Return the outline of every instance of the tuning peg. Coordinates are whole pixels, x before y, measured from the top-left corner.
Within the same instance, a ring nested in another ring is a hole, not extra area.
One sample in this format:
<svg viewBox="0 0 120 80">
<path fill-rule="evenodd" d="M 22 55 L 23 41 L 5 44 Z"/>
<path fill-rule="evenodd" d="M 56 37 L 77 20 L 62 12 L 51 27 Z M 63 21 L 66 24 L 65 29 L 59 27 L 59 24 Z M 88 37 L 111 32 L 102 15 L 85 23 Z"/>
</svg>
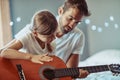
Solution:
<svg viewBox="0 0 120 80">
<path fill-rule="evenodd" d="M 113 76 L 119 76 L 119 73 L 113 73 Z"/>
<path fill-rule="evenodd" d="M 117 75 L 115 74 L 117 73 L 112 73 L 113 76 Z"/>
<path fill-rule="evenodd" d="M 118 76 L 119 74 L 120 73 L 116 73 L 115 76 Z"/>
</svg>

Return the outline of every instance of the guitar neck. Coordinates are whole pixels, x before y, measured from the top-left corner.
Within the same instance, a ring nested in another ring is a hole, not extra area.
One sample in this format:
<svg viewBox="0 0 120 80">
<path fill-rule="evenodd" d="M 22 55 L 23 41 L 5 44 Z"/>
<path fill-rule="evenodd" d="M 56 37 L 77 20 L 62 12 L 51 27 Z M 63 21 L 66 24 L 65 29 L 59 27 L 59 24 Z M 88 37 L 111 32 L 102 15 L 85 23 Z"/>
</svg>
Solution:
<svg viewBox="0 0 120 80">
<path fill-rule="evenodd" d="M 109 71 L 109 65 L 102 65 L 98 66 L 92 66 L 84 67 L 80 67 L 77 69 L 81 69 L 86 70 L 90 73 L 102 72 L 103 71 Z"/>
<path fill-rule="evenodd" d="M 79 75 L 79 69 L 87 70 L 89 73 L 93 73 L 105 71 L 109 71 L 109 65 L 101 65 L 99 66 L 94 66 L 82 67 L 70 68 L 58 69 L 54 70 L 55 75 L 54 75 L 57 79 L 57 77 L 60 78 L 58 77 L 70 76 Z"/>
</svg>

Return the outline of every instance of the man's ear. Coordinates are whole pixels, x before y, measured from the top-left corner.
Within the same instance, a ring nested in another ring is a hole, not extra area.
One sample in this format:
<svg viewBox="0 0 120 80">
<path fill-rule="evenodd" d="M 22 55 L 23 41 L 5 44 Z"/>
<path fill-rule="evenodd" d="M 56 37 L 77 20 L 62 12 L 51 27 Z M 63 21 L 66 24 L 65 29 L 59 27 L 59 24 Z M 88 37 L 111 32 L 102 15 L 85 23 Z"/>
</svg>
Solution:
<svg viewBox="0 0 120 80">
<path fill-rule="evenodd" d="M 63 7 L 62 6 L 58 8 L 58 14 L 61 15 L 63 14 Z"/>
</svg>

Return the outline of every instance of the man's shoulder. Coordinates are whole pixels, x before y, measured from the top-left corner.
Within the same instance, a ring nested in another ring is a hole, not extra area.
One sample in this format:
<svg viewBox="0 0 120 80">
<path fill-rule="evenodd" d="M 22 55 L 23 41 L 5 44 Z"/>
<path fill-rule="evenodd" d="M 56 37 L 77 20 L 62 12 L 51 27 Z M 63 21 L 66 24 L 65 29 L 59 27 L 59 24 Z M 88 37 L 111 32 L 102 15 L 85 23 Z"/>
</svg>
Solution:
<svg viewBox="0 0 120 80">
<path fill-rule="evenodd" d="M 81 37 L 82 36 L 84 36 L 83 32 L 78 28 L 75 28 L 75 29 L 68 33 L 62 36 L 64 37 L 61 38 L 70 39 L 77 39 Z"/>
<path fill-rule="evenodd" d="M 72 30 L 69 34 L 70 35 L 75 35 L 73 36 L 78 35 L 76 36 L 84 35 L 83 31 L 76 27 L 76 28 Z"/>
<path fill-rule="evenodd" d="M 81 29 L 80 31 L 80 29 L 76 27 L 76 28 L 73 29 L 73 33 L 83 33 Z"/>
</svg>

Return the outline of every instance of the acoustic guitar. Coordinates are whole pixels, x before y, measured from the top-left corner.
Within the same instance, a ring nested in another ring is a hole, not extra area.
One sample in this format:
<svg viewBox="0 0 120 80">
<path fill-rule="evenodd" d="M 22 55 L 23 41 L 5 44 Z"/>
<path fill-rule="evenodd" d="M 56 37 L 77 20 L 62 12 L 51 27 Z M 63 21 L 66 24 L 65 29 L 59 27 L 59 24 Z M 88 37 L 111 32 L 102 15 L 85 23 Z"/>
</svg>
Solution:
<svg viewBox="0 0 120 80">
<path fill-rule="evenodd" d="M 53 57 L 53 61 L 51 62 L 46 62 L 43 64 L 32 63 L 31 61 L 25 60 L 13 59 L 9 59 L 1 58 L 0 56 L 0 80 L 72 80 L 71 76 L 76 75 L 79 73 L 79 69 L 83 69 L 88 70 L 89 73 L 93 73 L 105 71 L 111 71 L 112 73 L 119 74 L 120 72 L 120 65 L 118 64 L 102 65 L 93 66 L 79 67 L 71 68 L 67 68 L 64 62 L 59 58 L 55 56 L 51 56 Z"/>
</svg>

